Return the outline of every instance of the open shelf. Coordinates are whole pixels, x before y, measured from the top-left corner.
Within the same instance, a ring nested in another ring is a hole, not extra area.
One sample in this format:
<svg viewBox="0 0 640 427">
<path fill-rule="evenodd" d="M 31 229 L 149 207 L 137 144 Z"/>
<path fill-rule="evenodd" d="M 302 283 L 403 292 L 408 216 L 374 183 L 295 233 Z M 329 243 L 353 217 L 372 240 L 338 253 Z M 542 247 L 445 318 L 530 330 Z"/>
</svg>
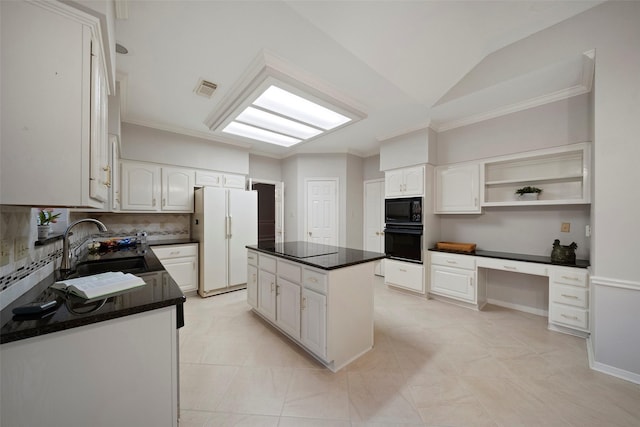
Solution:
<svg viewBox="0 0 640 427">
<path fill-rule="evenodd" d="M 548 205 L 571 204 L 590 204 L 589 170 L 590 166 L 590 143 L 580 143 L 549 149 L 539 150 L 522 154 L 502 157 L 498 159 L 484 163 L 484 186 L 482 206 Z M 543 190 L 538 200 L 519 200 L 516 194 L 516 190 L 525 186 L 534 186 Z"/>
</svg>

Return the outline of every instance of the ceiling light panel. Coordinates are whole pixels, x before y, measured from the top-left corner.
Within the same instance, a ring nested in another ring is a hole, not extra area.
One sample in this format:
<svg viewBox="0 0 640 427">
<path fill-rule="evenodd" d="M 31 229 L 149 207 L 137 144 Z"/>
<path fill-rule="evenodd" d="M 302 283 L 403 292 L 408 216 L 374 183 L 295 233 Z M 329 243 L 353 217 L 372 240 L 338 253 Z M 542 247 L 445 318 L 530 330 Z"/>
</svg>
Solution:
<svg viewBox="0 0 640 427">
<path fill-rule="evenodd" d="M 228 124 L 222 131 L 228 133 L 243 137 L 278 145 L 285 147 L 289 147 L 301 142 L 302 140 L 297 138 L 291 137 L 274 132 L 252 126 L 235 121 Z"/>
<path fill-rule="evenodd" d="M 245 109 L 236 119 L 236 121 L 277 132 L 283 134 L 302 139 L 309 139 L 322 133 L 321 129 L 314 128 L 303 124 L 250 106 Z"/>
<path fill-rule="evenodd" d="M 302 122 L 327 130 L 332 129 L 350 121 L 350 118 L 280 88 L 272 85 L 261 95 L 253 102 L 254 105 L 276 112 L 284 116 L 290 117 Z"/>
</svg>

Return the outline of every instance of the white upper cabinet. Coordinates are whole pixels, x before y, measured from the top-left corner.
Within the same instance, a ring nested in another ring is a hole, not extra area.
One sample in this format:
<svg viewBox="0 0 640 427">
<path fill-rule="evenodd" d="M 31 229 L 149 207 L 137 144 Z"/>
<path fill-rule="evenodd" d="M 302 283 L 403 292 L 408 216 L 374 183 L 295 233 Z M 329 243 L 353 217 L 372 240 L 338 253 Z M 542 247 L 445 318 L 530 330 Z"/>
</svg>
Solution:
<svg viewBox="0 0 640 427">
<path fill-rule="evenodd" d="M 195 187 L 209 186 L 213 186 L 227 188 L 245 189 L 245 175 L 230 174 L 211 171 L 197 170 L 195 173 Z"/>
<path fill-rule="evenodd" d="M 479 196 L 480 190 L 480 169 L 479 164 L 470 164 L 464 165 L 438 166 L 435 171 L 435 213 L 441 214 L 450 213 L 458 214 L 469 213 L 480 213 L 481 211 Z"/>
<path fill-rule="evenodd" d="M 424 166 L 415 167 L 386 171 L 385 174 L 385 197 L 423 196 L 424 192 Z"/>
<path fill-rule="evenodd" d="M 141 162 L 121 161 L 121 210 L 126 211 L 181 212 L 193 212 L 194 206 L 194 200 L 193 171 L 185 168 L 165 167 Z"/>
<path fill-rule="evenodd" d="M 99 20 L 61 2 L 36 2 L 0 2 L 1 36 L 1 123 L 2 156 L 0 162 L 1 199 L 4 204 L 106 208 L 109 194 L 108 143 L 106 129 L 108 91 Z"/>
</svg>

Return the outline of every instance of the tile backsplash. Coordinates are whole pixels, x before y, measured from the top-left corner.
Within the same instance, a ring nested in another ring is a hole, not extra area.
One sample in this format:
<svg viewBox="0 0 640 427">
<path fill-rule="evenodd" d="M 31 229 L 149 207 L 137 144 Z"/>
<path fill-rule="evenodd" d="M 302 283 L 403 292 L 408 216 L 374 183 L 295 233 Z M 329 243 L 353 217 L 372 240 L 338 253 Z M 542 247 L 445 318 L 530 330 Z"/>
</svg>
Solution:
<svg viewBox="0 0 640 427">
<path fill-rule="evenodd" d="M 24 283 L 42 276 L 43 271 L 50 272 L 59 267 L 62 250 L 62 240 L 58 239 L 41 246 L 34 246 L 37 239 L 37 209 L 21 206 L 8 206 L 0 205 L 0 239 L 2 243 L 0 257 L 0 291 L 1 307 L 7 303 L 8 295 L 13 299 L 18 291 L 22 293 L 27 290 Z M 100 220 L 107 226 L 108 232 L 99 236 L 135 236 L 138 231 L 147 231 L 149 241 L 182 238 L 190 238 L 191 214 L 145 214 L 68 212 L 64 212 L 59 223 L 53 227 L 53 234 L 62 233 L 67 224 L 80 219 L 90 217 Z M 71 248 L 79 248 L 93 236 L 98 237 L 97 229 L 94 224 L 86 223 L 74 227 L 71 242 Z M 9 289 L 15 284 L 19 284 L 12 290 Z"/>
</svg>

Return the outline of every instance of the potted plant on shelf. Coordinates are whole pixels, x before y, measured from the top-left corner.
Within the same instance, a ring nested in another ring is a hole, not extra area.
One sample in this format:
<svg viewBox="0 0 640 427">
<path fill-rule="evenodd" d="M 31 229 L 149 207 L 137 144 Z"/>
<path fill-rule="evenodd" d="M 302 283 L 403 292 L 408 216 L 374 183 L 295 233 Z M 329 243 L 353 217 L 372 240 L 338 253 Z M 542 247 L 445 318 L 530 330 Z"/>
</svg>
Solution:
<svg viewBox="0 0 640 427">
<path fill-rule="evenodd" d="M 531 186 L 527 186 L 517 189 L 515 193 L 518 195 L 518 200 L 538 200 L 540 194 L 543 190 L 539 188 Z"/>
<path fill-rule="evenodd" d="M 38 214 L 38 240 L 46 239 L 50 233 L 51 229 L 51 224 L 57 222 L 57 218 L 62 214 L 58 213 L 54 214 L 54 208 L 41 208 Z"/>
</svg>

